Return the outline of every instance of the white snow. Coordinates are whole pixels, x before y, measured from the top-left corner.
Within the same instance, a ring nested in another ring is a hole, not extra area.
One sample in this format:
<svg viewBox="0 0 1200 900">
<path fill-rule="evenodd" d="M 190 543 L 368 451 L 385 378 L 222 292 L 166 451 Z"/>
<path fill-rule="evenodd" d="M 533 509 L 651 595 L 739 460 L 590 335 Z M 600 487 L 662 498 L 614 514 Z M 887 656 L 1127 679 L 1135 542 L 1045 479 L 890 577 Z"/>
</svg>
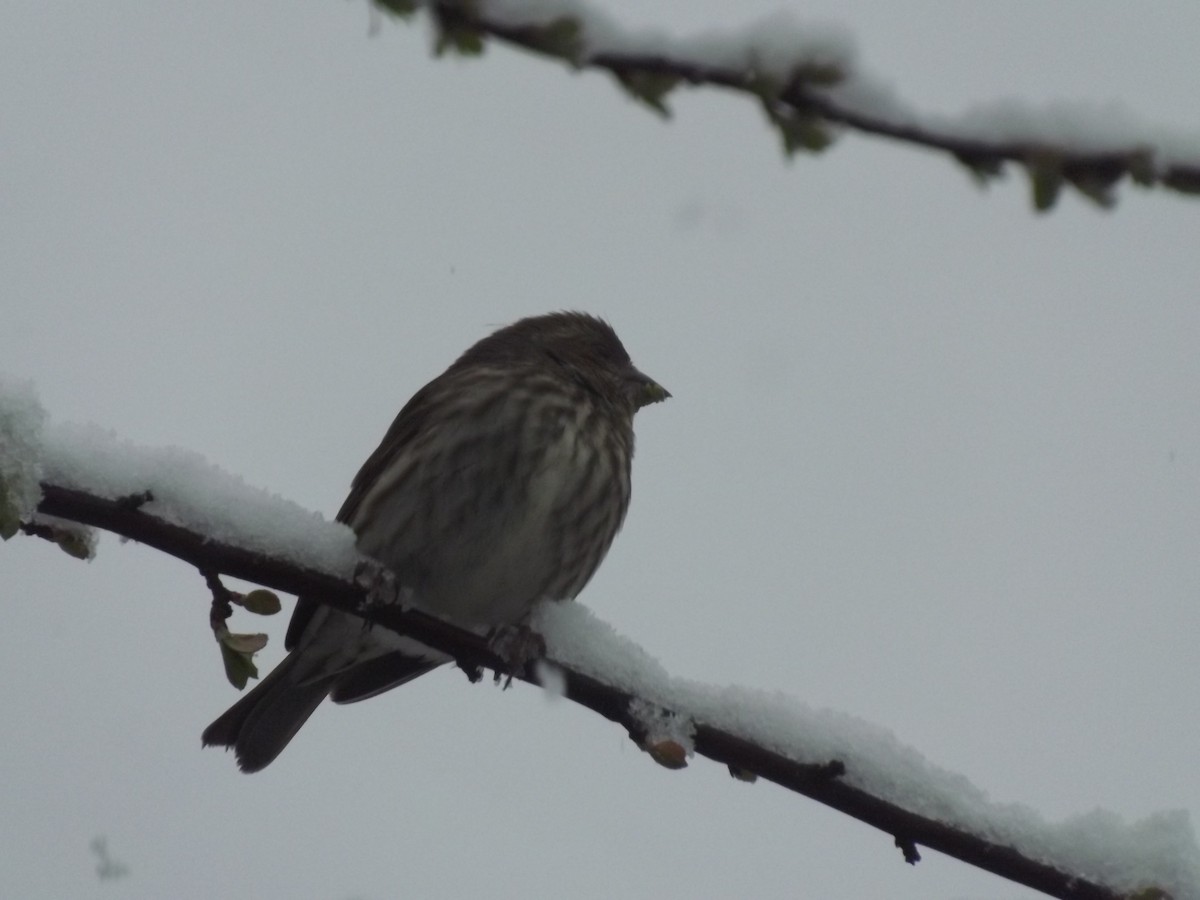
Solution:
<svg viewBox="0 0 1200 900">
<path fill-rule="evenodd" d="M 39 481 L 42 475 L 40 452 L 43 429 L 46 415 L 37 399 L 32 383 L 18 380 L 0 374 L 0 488 L 6 496 L 0 496 L 0 508 L 6 500 L 20 520 L 27 521 L 35 510 L 40 497 Z"/>
<path fill-rule="evenodd" d="M 479 4 L 479 14 L 490 20 L 527 25 L 544 25 L 566 16 L 580 22 L 585 58 L 607 53 L 634 55 L 656 55 L 689 60 L 711 66 L 735 69 L 751 69 L 785 82 L 799 66 L 835 67 L 846 71 L 854 66 L 855 47 L 849 31 L 842 26 L 820 22 L 804 22 L 785 12 L 775 13 L 733 30 L 710 30 L 692 36 L 678 37 L 660 29 L 626 27 L 595 5 L 577 0 L 488 0 Z"/>
<path fill-rule="evenodd" d="M 737 686 L 716 686 L 671 676 L 655 659 L 578 603 L 556 603 L 539 606 L 531 625 L 545 637 L 551 658 L 637 695 L 633 712 L 656 740 L 673 740 L 690 752 L 694 725 L 710 725 L 732 732 L 802 763 L 843 761 L 848 782 L 907 809 L 1015 847 L 1027 855 L 1125 892 L 1154 883 L 1172 892 L 1178 900 L 1200 899 L 1200 852 L 1186 811 L 1163 812 L 1129 824 L 1113 813 L 1097 810 L 1054 825 L 1027 806 L 997 803 L 962 776 L 939 767 L 884 728 L 840 712 L 813 708 L 784 694 Z M 147 511 L 215 538 L 348 577 L 357 558 L 350 530 L 268 492 L 252 487 L 187 450 L 142 448 L 96 426 L 49 424 L 29 384 L 0 379 L 0 476 L 23 516 L 36 508 L 39 480 L 114 498 L 150 490 L 156 499 L 144 507 Z M 550 666 L 544 666 L 542 680 L 551 696 L 560 688 Z"/>
<path fill-rule="evenodd" d="M 1124 892 L 1154 884 L 1171 891 L 1176 900 L 1200 897 L 1200 851 L 1186 810 L 1160 813 L 1130 824 L 1113 813 L 1099 810 L 1053 824 L 1025 805 L 997 803 L 964 776 L 938 767 L 886 729 L 838 711 L 813 708 L 787 695 L 734 685 L 718 686 L 674 677 L 642 649 L 578 603 L 541 605 L 531 624 L 546 640 L 551 658 L 635 694 L 658 707 L 678 713 L 681 721 L 713 726 L 738 735 L 799 762 L 820 764 L 839 759 L 847 766 L 846 782 L 906 809 L 1019 849 L 1025 855 Z"/>
<path fill-rule="evenodd" d="M 1019 100 L 984 101 L 956 115 L 922 112 L 899 96 L 889 81 L 860 66 L 853 36 L 845 27 L 825 22 L 805 22 L 784 11 L 742 27 L 681 37 L 660 29 L 626 27 L 592 3 L 581 0 L 483 0 L 477 6 L 482 17 L 512 25 L 544 25 L 566 16 L 580 22 L 584 59 L 603 53 L 658 56 L 674 60 L 743 71 L 753 70 L 784 82 L 800 67 L 834 68 L 846 75 L 837 85 L 814 89 L 832 99 L 840 108 L 890 125 L 915 127 L 938 136 L 1002 143 L 1014 142 L 1078 152 L 1142 152 L 1161 169 L 1171 163 L 1200 163 L 1200 136 L 1149 124 L 1117 102 L 1101 104 L 1059 101 L 1039 105 Z"/>
<path fill-rule="evenodd" d="M 1057 146 L 1087 153 L 1150 151 L 1160 166 L 1173 163 L 1200 162 L 1200 135 L 1191 135 L 1146 123 L 1133 111 L 1116 100 L 1103 103 L 1053 101 L 1038 105 L 1015 99 L 1005 99 L 976 104 L 957 116 L 923 115 L 919 121 L 923 127 L 935 133 L 994 142 L 1012 142 Z"/>
<path fill-rule="evenodd" d="M 535 673 L 538 683 L 542 686 L 545 696 L 552 701 L 556 701 L 565 695 L 567 685 L 565 674 L 560 667 L 542 658 L 535 663 Z"/>
<path fill-rule="evenodd" d="M 349 577 L 358 558 L 351 529 L 272 493 L 249 485 L 191 451 L 173 447 L 147 449 L 97 426 L 48 422 L 29 385 L 0 380 L 0 472 L 24 519 L 29 517 L 40 498 L 39 480 L 113 499 L 149 491 L 155 499 L 141 507 L 146 512 L 214 539 L 285 559 L 338 576 Z"/>
</svg>

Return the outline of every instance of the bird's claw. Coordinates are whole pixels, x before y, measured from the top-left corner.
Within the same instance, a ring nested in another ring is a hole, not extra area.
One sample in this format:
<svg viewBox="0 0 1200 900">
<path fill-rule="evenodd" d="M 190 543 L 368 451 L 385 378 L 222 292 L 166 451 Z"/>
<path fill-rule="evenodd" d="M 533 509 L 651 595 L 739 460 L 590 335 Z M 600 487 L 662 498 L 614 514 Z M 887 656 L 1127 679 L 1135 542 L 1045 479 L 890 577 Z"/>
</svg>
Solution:
<svg viewBox="0 0 1200 900">
<path fill-rule="evenodd" d="M 364 590 L 366 595 L 360 609 L 365 612 L 372 608 L 397 604 L 401 601 L 402 591 L 395 575 L 392 571 L 375 560 L 363 558 L 356 563 L 353 578 L 355 584 Z"/>
<path fill-rule="evenodd" d="M 365 596 L 357 608 L 357 613 L 364 621 L 364 630 L 370 630 L 376 611 L 384 607 L 395 606 L 405 607 L 410 604 L 412 593 L 411 588 L 400 585 L 394 572 L 373 559 L 363 558 L 356 564 L 353 577 L 354 583 L 365 591 Z"/>
<path fill-rule="evenodd" d="M 545 658 L 547 650 L 545 639 L 526 624 L 500 626 L 493 631 L 488 642 L 489 649 L 503 660 L 504 667 L 495 671 L 494 681 L 498 684 L 505 675 L 504 690 L 511 686 L 514 676 L 526 670 L 530 663 Z"/>
</svg>

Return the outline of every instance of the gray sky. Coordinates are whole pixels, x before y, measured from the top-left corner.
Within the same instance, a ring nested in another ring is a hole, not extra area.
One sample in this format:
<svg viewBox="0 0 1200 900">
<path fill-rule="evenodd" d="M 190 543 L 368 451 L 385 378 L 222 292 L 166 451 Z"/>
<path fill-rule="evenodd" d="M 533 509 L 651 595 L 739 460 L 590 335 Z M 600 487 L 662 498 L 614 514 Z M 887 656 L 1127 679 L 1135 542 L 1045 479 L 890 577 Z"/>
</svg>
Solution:
<svg viewBox="0 0 1200 900">
<path fill-rule="evenodd" d="M 1197 201 L 1126 188 L 1114 214 L 1067 195 L 1050 217 L 1035 217 L 1018 172 L 983 194 L 941 157 L 848 135 L 824 157 L 785 163 L 752 103 L 709 91 L 678 94 L 666 125 L 594 74 L 577 76 L 496 46 L 480 61 L 430 60 L 425 28 L 388 24 L 372 39 L 362 3 L 60 5 L 16 2 L 0 9 L 0 256 L 5 281 L 0 369 L 32 378 L 54 418 L 96 421 L 142 443 L 190 447 L 249 480 L 332 516 L 357 468 L 407 397 L 492 326 L 550 308 L 583 308 L 611 319 L 638 364 L 675 394 L 639 416 L 633 507 L 621 538 L 582 600 L 681 675 L 775 689 L 876 722 L 992 793 L 1058 819 L 1103 806 L 1131 819 L 1174 807 L 1200 814 L 1196 634 L 1200 632 L 1200 263 Z M 364 705 L 322 708 L 274 766 L 246 778 L 228 755 L 199 749 L 199 731 L 237 696 L 223 679 L 201 578 L 174 559 L 109 539 L 89 566 L 31 539 L 0 547 L 4 746 L 0 759 L 0 881 L 7 896 L 37 898 L 494 896 L 1021 898 L 1037 896 L 934 854 L 909 869 L 886 836 L 768 784 L 745 786 L 702 759 L 680 774 L 660 769 L 603 720 L 523 686 L 503 694 L 446 669 Z M 792 2 L 799 13 L 844 21 L 858 36 L 863 62 L 923 108 L 950 113 L 995 98 L 1121 100 L 1151 121 L 1200 133 L 1194 48 L 1199 5 Z M 608 2 L 625 21 L 688 29 L 741 23 L 778 3 Z M 101 833 L 131 876 L 100 884 L 87 843 Z M 279 616 L 261 666 L 278 660 L 287 616 Z"/>
</svg>

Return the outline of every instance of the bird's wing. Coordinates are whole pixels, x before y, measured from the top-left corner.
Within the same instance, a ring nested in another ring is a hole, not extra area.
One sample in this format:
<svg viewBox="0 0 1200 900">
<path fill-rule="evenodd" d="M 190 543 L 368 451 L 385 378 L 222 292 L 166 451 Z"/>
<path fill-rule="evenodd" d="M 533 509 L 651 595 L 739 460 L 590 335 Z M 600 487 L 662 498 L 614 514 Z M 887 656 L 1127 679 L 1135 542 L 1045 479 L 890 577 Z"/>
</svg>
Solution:
<svg viewBox="0 0 1200 900">
<path fill-rule="evenodd" d="M 377 478 L 422 429 L 429 413 L 430 404 L 440 378 L 428 384 L 415 394 L 397 415 L 380 444 L 365 462 L 353 479 L 350 492 L 339 511 L 335 520 L 348 523 Z M 314 598 L 301 596 L 297 601 L 285 639 L 285 649 L 290 651 L 296 647 L 316 612 L 321 608 L 322 604 Z"/>
</svg>

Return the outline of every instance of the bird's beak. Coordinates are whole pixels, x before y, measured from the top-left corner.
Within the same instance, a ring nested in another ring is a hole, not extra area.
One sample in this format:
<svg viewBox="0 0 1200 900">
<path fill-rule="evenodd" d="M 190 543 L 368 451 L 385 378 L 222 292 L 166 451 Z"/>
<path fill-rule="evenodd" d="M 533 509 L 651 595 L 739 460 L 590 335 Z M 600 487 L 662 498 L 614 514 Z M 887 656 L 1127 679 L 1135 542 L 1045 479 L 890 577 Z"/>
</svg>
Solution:
<svg viewBox="0 0 1200 900">
<path fill-rule="evenodd" d="M 634 370 L 633 377 L 636 386 L 634 394 L 636 406 L 638 409 L 651 404 L 663 401 L 671 397 L 671 393 L 655 381 L 637 370 Z"/>
</svg>

